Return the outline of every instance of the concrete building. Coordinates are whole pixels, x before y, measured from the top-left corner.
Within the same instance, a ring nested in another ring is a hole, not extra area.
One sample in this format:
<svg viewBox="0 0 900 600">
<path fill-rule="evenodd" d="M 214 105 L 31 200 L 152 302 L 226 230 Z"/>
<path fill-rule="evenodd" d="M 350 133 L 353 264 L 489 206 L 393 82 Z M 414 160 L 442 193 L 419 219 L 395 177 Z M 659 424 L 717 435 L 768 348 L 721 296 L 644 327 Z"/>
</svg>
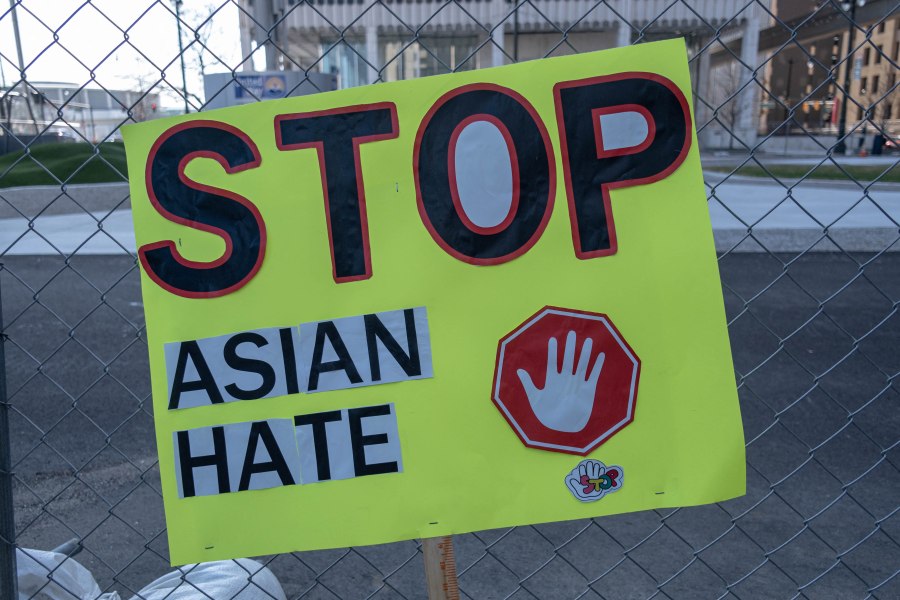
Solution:
<svg viewBox="0 0 900 600">
<path fill-rule="evenodd" d="M 116 129 L 130 121 L 141 121 L 160 116 L 159 92 L 147 93 L 130 90 L 108 90 L 97 88 L 86 88 L 75 84 L 56 82 L 29 82 L 27 86 L 21 83 L 10 89 L 0 89 L 0 118 L 6 130 L 10 131 L 24 143 L 37 135 L 44 139 L 58 138 L 91 142 L 112 141 L 113 137 L 121 139 Z M 22 145 L 15 143 L 12 148 L 17 149 Z"/>
<path fill-rule="evenodd" d="M 765 23 L 765 3 L 748 3 L 743 0 L 692 0 L 687 3 L 668 0 L 612 0 L 599 4 L 593 0 L 479 0 L 448 2 L 437 0 L 387 0 L 377 3 L 348 0 L 317 0 L 301 3 L 291 0 L 240 0 L 242 53 L 264 53 L 266 68 L 337 73 L 342 87 L 478 68 L 537 58 L 624 46 L 634 42 L 683 36 L 688 42 L 695 84 L 695 107 L 702 140 L 724 126 L 716 117 L 715 85 L 709 75 L 711 54 L 720 46 L 716 35 L 749 42 L 738 46 L 737 56 L 746 64 L 756 65 L 758 32 Z M 747 69 L 734 73 L 733 113 L 727 126 L 752 144 L 758 125 L 760 87 L 752 84 L 753 70 Z"/>
</svg>

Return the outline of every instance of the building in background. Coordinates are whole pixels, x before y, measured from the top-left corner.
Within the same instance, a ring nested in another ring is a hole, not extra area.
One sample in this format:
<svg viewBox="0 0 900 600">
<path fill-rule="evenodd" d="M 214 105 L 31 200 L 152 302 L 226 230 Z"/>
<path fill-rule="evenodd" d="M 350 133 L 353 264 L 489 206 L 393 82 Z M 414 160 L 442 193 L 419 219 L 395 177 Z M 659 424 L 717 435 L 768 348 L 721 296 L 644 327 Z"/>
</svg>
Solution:
<svg viewBox="0 0 900 600">
<path fill-rule="evenodd" d="M 0 137 L 16 140 L 8 150 L 17 150 L 34 139 L 41 141 L 75 141 L 96 143 L 121 139 L 120 126 L 132 121 L 144 121 L 161 115 L 159 93 L 128 90 L 109 90 L 97 88 L 88 88 L 69 83 L 51 82 L 30 82 L 26 85 L 21 82 L 13 88 L 0 90 Z M 0 152 L 8 146 L 1 139 Z"/>
<path fill-rule="evenodd" d="M 877 129 L 896 134 L 900 126 L 900 96 L 897 92 L 896 67 L 900 45 L 900 14 L 896 14 L 896 3 L 890 0 L 845 1 L 809 0 L 772 0 L 764 28 L 759 33 L 754 85 L 759 93 L 758 133 L 763 136 L 793 136 L 791 148 L 819 151 L 836 143 L 845 78 L 849 75 L 846 131 L 861 139 L 864 128 L 872 135 Z M 747 72 L 743 38 L 724 35 L 711 46 L 709 74 L 711 107 L 715 113 L 706 145 L 718 147 L 745 143 L 746 139 L 730 133 L 737 109 L 733 98 L 741 89 L 740 73 Z M 851 10 L 855 20 L 853 48 L 857 50 L 847 59 Z"/>
<path fill-rule="evenodd" d="M 611 0 L 601 3 L 591 0 L 532 0 L 518 3 L 508 0 L 462 0 L 454 3 L 437 0 L 387 0 L 366 6 L 355 0 L 237 0 L 242 9 L 240 23 L 243 56 L 264 55 L 266 69 L 335 73 L 342 87 L 467 70 L 538 58 L 624 46 L 634 42 L 683 36 L 687 39 L 695 84 L 695 111 L 702 141 L 716 129 L 732 131 L 751 144 L 755 140 L 759 118 L 760 87 L 753 79 L 753 69 L 733 69 L 734 84 L 729 106 L 729 121 L 726 126 L 715 112 L 717 89 L 710 74 L 710 56 L 721 46 L 720 37 L 751 42 L 737 45 L 737 57 L 745 64 L 756 66 L 759 29 L 765 22 L 767 1 L 749 3 L 744 0 L 693 0 L 687 3 L 668 0 Z"/>
</svg>

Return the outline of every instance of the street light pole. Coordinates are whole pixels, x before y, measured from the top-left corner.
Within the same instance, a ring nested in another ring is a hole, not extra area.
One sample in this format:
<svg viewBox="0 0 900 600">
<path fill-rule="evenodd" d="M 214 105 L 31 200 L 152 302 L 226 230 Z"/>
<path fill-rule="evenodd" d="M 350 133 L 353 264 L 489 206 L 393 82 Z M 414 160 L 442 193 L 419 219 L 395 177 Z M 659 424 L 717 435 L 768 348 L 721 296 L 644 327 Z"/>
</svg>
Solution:
<svg viewBox="0 0 900 600">
<path fill-rule="evenodd" d="M 789 119 L 790 103 L 791 86 L 793 63 L 794 63 L 793 58 L 789 58 L 787 62 L 788 64 L 784 96 L 784 119 L 789 129 L 790 124 L 788 123 Z"/>
<path fill-rule="evenodd" d="M 183 0 L 174 0 L 177 24 L 179 53 L 182 81 L 182 89 L 185 107 L 185 114 L 190 113 L 190 108 L 186 83 L 186 76 L 183 45 L 182 38 L 182 26 L 180 8 Z"/>
<path fill-rule="evenodd" d="M 519 46 L 519 9 L 520 7 L 519 0 L 516 0 L 516 5 L 514 14 L 513 35 L 513 58 L 514 62 L 518 62 L 519 58 L 518 56 Z"/>
<path fill-rule="evenodd" d="M 855 32 L 855 18 L 857 6 L 864 6 L 865 0 L 849 1 L 851 2 L 842 2 L 841 8 L 849 17 L 847 56 L 844 69 L 843 94 L 843 101 L 841 102 L 837 140 L 834 152 L 839 155 L 845 154 L 846 150 L 845 135 L 846 137 L 846 120 L 847 106 L 849 102 L 849 91 L 851 80 L 852 57 Z"/>
<path fill-rule="evenodd" d="M 34 128 L 36 139 L 40 134 L 40 130 L 34 115 L 25 81 L 26 77 L 21 41 L 17 17 L 16 7 L 17 3 L 16 0 L 9 0 L 10 11 L 17 53 L 18 63 L 20 74 L 20 81 L 23 85 L 23 92 L 22 96 L 24 97 L 29 115 Z M 11 131 L 7 134 L 12 135 Z"/>
<path fill-rule="evenodd" d="M 790 96 L 793 64 L 794 63 L 793 59 L 789 57 L 784 97 L 784 119 L 786 127 L 785 134 L 785 154 L 787 154 L 791 125 L 793 118 Z"/>
</svg>

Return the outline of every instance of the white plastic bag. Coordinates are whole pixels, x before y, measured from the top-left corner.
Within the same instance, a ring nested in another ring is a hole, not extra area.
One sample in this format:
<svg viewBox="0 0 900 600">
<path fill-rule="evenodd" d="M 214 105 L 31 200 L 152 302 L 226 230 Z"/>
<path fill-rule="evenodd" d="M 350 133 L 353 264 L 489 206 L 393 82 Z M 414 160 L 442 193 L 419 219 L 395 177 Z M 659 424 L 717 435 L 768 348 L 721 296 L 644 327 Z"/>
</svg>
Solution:
<svg viewBox="0 0 900 600">
<path fill-rule="evenodd" d="M 78 562 L 61 553 L 29 549 L 16 549 L 18 593 L 19 600 L 120 600 L 117 592 L 102 594 L 99 587 L 90 572 Z"/>
<path fill-rule="evenodd" d="M 159 578 L 141 590 L 132 600 L 286 600 L 283 589 L 274 574 L 267 568 L 255 561 L 247 559 L 228 560 L 184 566 Z"/>
<path fill-rule="evenodd" d="M 157 579 L 140 590 L 131 600 L 286 600 L 283 589 L 274 574 L 260 563 L 246 558 L 232 561 L 211 562 L 184 566 Z M 19 600 L 121 600 L 117 592 L 102 593 L 96 581 L 88 570 L 75 560 L 61 553 L 28 549 L 17 549 L 17 573 Z"/>
</svg>

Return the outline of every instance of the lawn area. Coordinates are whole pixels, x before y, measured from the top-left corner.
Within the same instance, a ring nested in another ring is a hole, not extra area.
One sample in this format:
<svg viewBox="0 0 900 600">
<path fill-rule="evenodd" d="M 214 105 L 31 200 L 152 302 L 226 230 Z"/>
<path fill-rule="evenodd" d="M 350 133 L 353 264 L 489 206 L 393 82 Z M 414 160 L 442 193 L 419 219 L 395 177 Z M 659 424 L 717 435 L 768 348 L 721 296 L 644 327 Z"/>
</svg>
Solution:
<svg viewBox="0 0 900 600">
<path fill-rule="evenodd" d="M 774 176 L 780 179 L 791 180 L 798 180 L 804 177 L 817 180 L 849 180 L 854 179 L 865 182 L 876 180 L 883 182 L 900 182 L 900 169 L 895 162 L 893 165 L 844 165 L 843 170 L 832 164 L 828 164 L 820 166 L 810 173 L 811 165 L 778 164 L 767 165 L 765 170 L 757 165 L 746 165 L 737 171 L 738 175 L 767 178 Z M 713 172 L 731 173 L 734 167 L 711 166 L 704 169 Z"/>
<path fill-rule="evenodd" d="M 110 142 L 99 145 L 99 157 L 95 152 L 95 146 L 85 143 L 53 143 L 39 144 L 32 146 L 28 155 L 23 151 L 0 155 L 0 188 L 19 186 L 57 184 L 61 181 L 67 183 L 83 183 L 124 182 L 127 171 L 124 146 L 121 142 Z"/>
</svg>

